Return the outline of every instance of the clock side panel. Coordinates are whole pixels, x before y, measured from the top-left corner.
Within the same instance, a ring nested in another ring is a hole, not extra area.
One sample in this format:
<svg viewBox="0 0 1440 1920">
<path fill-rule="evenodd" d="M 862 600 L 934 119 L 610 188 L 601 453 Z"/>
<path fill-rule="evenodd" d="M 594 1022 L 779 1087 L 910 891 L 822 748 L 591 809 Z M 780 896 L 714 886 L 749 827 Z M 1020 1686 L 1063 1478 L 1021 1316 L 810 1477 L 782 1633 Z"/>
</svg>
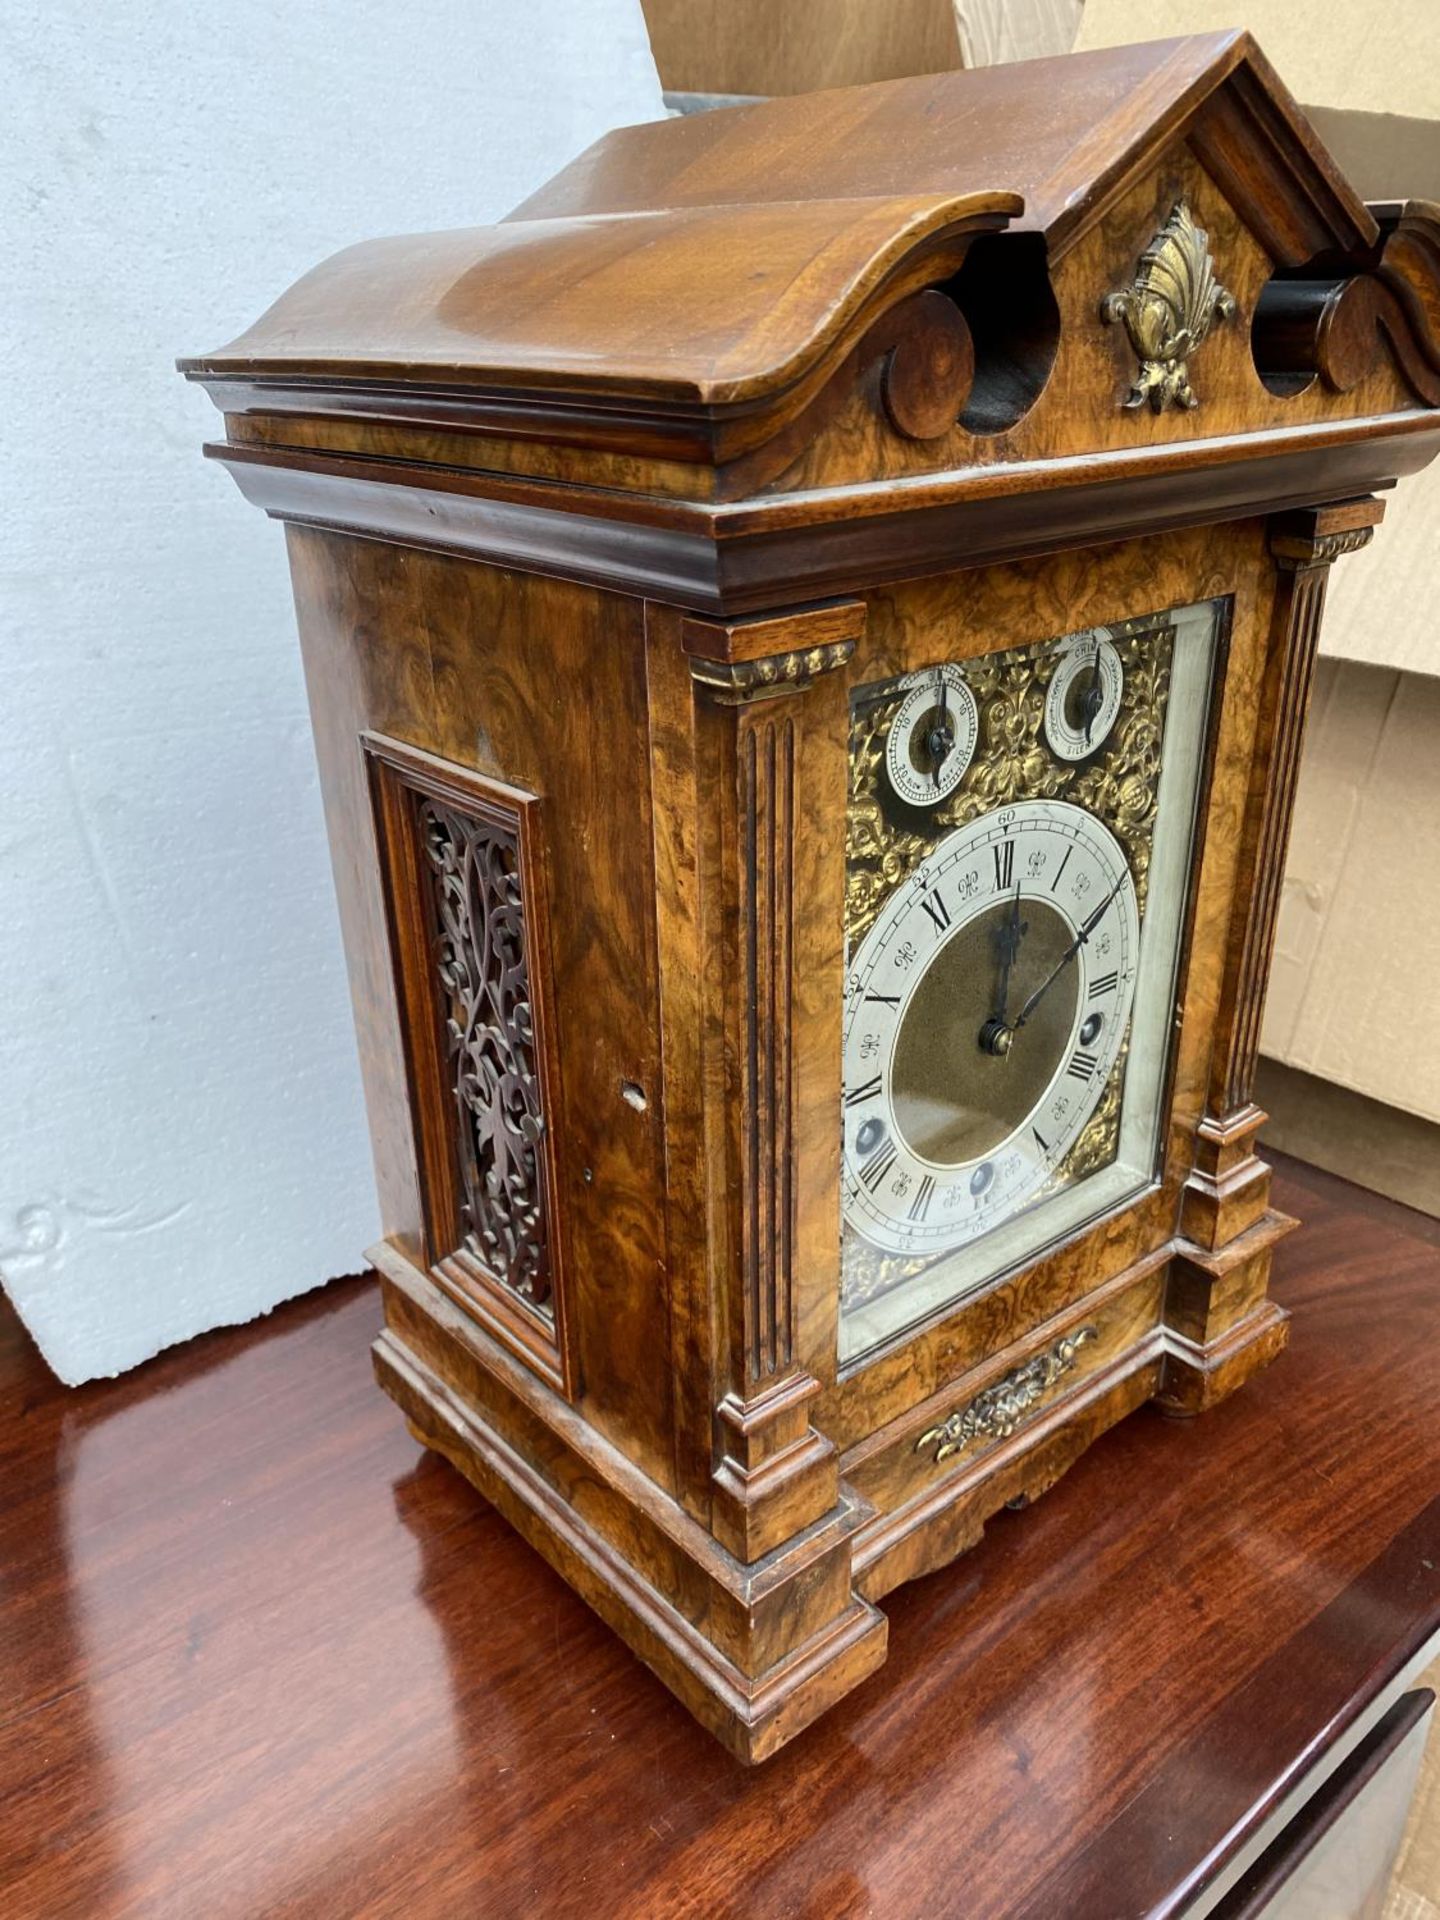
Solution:
<svg viewBox="0 0 1440 1920">
<path fill-rule="evenodd" d="M 466 1325 L 517 1330 L 504 1344 L 525 1363 L 526 1326 L 535 1333 L 528 1373 L 570 1394 L 588 1427 L 614 1442 L 660 1489 L 674 1486 L 664 1227 L 664 1166 L 641 606 L 619 596 L 463 560 L 293 526 L 287 534 L 387 1245 L 417 1272 L 447 1282 L 450 1299 L 500 1299 L 499 1321 L 473 1309 Z M 442 1042 L 451 1011 L 426 962 L 440 963 L 444 925 L 423 847 L 424 832 L 455 840 L 443 856 L 498 857 L 514 873 L 535 1022 L 533 1072 L 540 1088 L 527 1125 L 540 1132 L 542 1261 L 554 1274 L 513 1311 L 479 1271 L 458 1271 L 437 1221 L 458 1217 L 451 1139 L 459 1061 Z M 396 925 L 408 914 L 417 932 L 408 964 L 396 950 Z M 409 859 L 396 855 L 405 817 L 414 827 Z M 440 784 L 426 792 L 426 755 Z"/>
<path fill-rule="evenodd" d="M 882 1508 L 935 1490 L 934 1463 L 915 1454 L 915 1439 L 944 1401 L 963 1399 L 968 1383 L 981 1389 L 1013 1362 L 1030 1360 L 1066 1328 L 1088 1300 L 1107 1303 L 1100 1328 L 1067 1363 L 1071 1388 L 1087 1394 L 1095 1432 L 1157 1388 L 1166 1273 L 1206 1103 L 1233 901 L 1245 883 L 1239 849 L 1276 586 L 1263 523 L 1257 521 L 1172 534 L 907 584 L 870 596 L 865 634 L 850 667 L 851 685 L 1046 641 L 1054 636 L 1204 600 L 1224 602 L 1228 613 L 1211 702 L 1180 947 L 1173 1048 L 1164 1093 L 1156 1181 L 1148 1191 L 859 1363 L 828 1390 L 816 1420 L 842 1449 L 842 1474 Z M 1093 1413 L 1107 1377 L 1115 1388 L 1108 1418 Z"/>
</svg>

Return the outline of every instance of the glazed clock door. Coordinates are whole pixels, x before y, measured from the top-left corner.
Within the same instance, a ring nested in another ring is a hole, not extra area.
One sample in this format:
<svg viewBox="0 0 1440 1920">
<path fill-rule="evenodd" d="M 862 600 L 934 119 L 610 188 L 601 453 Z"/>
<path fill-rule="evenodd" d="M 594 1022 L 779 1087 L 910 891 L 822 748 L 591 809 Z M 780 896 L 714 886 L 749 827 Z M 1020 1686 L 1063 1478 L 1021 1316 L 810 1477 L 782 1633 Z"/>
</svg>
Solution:
<svg viewBox="0 0 1440 1920">
<path fill-rule="evenodd" d="M 1138 1194 L 1157 1177 L 1179 964 L 1210 702 L 1225 604 L 1213 601 L 858 687 L 852 697 L 851 782 L 847 831 L 847 973 L 844 1039 L 841 1357 L 849 1362 Z"/>
</svg>

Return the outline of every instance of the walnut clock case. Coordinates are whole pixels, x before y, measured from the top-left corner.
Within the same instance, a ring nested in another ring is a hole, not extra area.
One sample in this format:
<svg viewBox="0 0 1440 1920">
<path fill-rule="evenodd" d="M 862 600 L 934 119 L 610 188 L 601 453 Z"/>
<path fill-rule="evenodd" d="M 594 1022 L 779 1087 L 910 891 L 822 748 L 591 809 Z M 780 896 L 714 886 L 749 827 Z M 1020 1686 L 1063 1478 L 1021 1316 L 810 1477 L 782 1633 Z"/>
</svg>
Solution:
<svg viewBox="0 0 1440 1920">
<path fill-rule="evenodd" d="M 230 348 L 184 364 L 226 416 L 221 458 L 249 499 L 286 524 L 383 1201 L 381 1380 L 422 1440 L 456 1463 L 737 1756 L 769 1755 L 884 1660 L 884 1594 L 972 1546 L 995 1509 L 1041 1494 L 1105 1428 L 1146 1402 L 1200 1413 L 1277 1355 L 1287 1326 L 1265 1291 L 1273 1247 L 1293 1223 L 1270 1208 L 1251 1081 L 1316 638 L 1330 564 L 1371 537 L 1383 490 L 1440 450 L 1440 211 L 1360 203 L 1248 36 L 1233 33 L 782 100 L 613 133 L 496 228 L 371 242 L 318 267 Z"/>
</svg>

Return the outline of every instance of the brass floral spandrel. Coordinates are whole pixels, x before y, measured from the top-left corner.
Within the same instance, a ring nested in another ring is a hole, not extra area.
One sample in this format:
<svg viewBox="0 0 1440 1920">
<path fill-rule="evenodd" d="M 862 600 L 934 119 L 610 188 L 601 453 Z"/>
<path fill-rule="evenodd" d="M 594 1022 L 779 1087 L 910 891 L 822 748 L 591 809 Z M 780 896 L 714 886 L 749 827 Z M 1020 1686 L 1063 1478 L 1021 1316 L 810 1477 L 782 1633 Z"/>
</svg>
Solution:
<svg viewBox="0 0 1440 1920">
<path fill-rule="evenodd" d="M 977 1440 L 1007 1438 L 1059 1379 L 1076 1367 L 1079 1350 L 1098 1337 L 1098 1327 L 1089 1324 L 1057 1340 L 1048 1350 L 1034 1356 L 1009 1372 L 939 1424 L 923 1432 L 913 1448 L 920 1453 L 933 1448 L 933 1460 L 936 1465 L 958 1453 Z"/>
<path fill-rule="evenodd" d="M 444 1000 L 444 1025 L 457 1119 L 457 1145 L 464 1249 L 496 1280 L 548 1318 L 553 1313 L 541 1141 L 545 1126 L 536 1063 L 518 834 L 488 819 L 475 819 L 426 796 L 418 801 L 419 842 L 429 871 L 438 977 Z"/>
<path fill-rule="evenodd" d="M 1237 310 L 1234 298 L 1217 280 L 1205 230 L 1197 225 L 1187 203 L 1181 199 L 1140 259 L 1131 285 L 1105 295 L 1099 311 L 1105 324 L 1122 322 L 1140 367 L 1123 406 L 1134 410 L 1147 402 L 1157 414 L 1172 404 L 1186 410 L 1196 407 L 1199 400 L 1191 384 L 1188 361 L 1200 348 L 1216 320 L 1229 320 Z"/>
</svg>

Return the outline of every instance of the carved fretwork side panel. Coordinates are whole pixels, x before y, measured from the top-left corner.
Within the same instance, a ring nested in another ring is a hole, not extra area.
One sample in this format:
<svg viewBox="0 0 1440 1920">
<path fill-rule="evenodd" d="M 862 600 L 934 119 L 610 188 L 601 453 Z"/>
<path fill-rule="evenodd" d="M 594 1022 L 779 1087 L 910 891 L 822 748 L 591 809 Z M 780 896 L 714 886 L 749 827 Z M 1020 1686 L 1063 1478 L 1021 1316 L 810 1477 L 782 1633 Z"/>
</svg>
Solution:
<svg viewBox="0 0 1440 1920">
<path fill-rule="evenodd" d="M 549 1321 L 553 1321 L 545 1177 L 540 1151 L 544 1125 L 536 1058 L 518 828 L 492 812 L 478 818 L 418 793 L 415 798 L 419 843 L 429 872 L 436 979 L 440 989 L 448 1071 L 455 1104 L 462 1250 Z"/>
<path fill-rule="evenodd" d="M 544 889 L 539 878 L 534 799 L 387 739 L 368 735 L 363 743 L 369 757 L 424 1190 L 427 1260 L 453 1298 L 552 1384 L 569 1393 L 552 1153 L 554 1070 L 546 1050 L 547 990 Z"/>
</svg>

